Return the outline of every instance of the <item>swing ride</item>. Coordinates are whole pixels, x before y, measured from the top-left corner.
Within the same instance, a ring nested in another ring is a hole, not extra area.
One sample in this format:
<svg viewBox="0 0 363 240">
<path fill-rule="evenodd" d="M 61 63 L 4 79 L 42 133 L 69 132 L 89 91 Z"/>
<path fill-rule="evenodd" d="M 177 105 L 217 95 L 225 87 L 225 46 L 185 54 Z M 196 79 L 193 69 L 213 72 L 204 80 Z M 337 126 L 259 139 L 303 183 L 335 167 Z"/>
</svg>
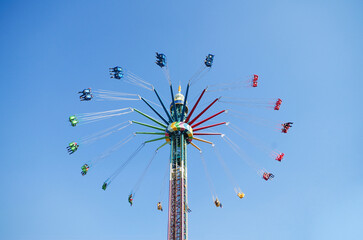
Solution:
<svg viewBox="0 0 363 240">
<path fill-rule="evenodd" d="M 136 93 L 123 93 L 115 91 L 86 88 L 78 92 L 80 101 L 142 101 L 157 117 L 151 116 L 133 107 L 128 107 L 92 113 L 74 114 L 69 117 L 70 126 L 75 127 L 112 118 L 120 118 L 130 114 L 138 114 L 153 123 L 151 124 L 129 119 L 101 131 L 68 144 L 67 148 L 68 154 L 74 154 L 79 148 L 121 131 L 132 125 L 149 130 L 137 131 L 129 134 L 123 139 L 97 157 L 83 164 L 81 168 L 81 175 L 85 176 L 99 163 L 111 154 L 133 140 L 138 135 L 156 136 L 149 140 L 142 142 L 130 156 L 124 159 L 120 167 L 115 170 L 104 182 L 101 188 L 105 191 L 147 144 L 162 141 L 164 142 L 156 149 L 128 197 L 128 203 L 133 206 L 136 193 L 159 150 L 165 146 L 170 144 L 169 175 L 168 233 L 168 240 L 186 240 L 188 236 L 188 215 L 191 211 L 188 206 L 187 161 L 187 149 L 189 145 L 199 151 L 202 164 L 212 192 L 214 205 L 218 208 L 222 208 L 222 203 L 215 193 L 211 177 L 207 168 L 207 163 L 201 149 L 195 142 L 207 143 L 211 145 L 217 159 L 234 187 L 235 194 L 242 200 L 245 196 L 224 160 L 222 155 L 211 140 L 203 137 L 220 137 L 236 154 L 238 158 L 244 160 L 246 164 L 256 171 L 263 180 L 268 181 L 274 178 L 273 174 L 262 168 L 258 167 L 256 163 L 244 153 L 240 146 L 233 141 L 225 134 L 212 131 L 204 132 L 203 130 L 215 128 L 222 129 L 227 128 L 279 162 L 283 159 L 285 154 L 272 149 L 241 129 L 240 125 L 224 121 L 209 124 L 205 124 L 220 115 L 225 114 L 258 124 L 275 126 L 283 133 L 287 133 L 293 122 L 276 123 L 250 115 L 244 112 L 239 112 L 232 109 L 224 109 L 204 118 L 204 114 L 216 104 L 237 105 L 247 107 L 268 108 L 274 110 L 280 110 L 282 102 L 281 98 L 273 99 L 260 99 L 238 98 L 226 96 L 216 98 L 197 114 L 196 110 L 204 96 L 208 92 L 218 92 L 248 87 L 256 88 L 259 84 L 259 76 L 255 74 L 241 81 L 211 85 L 203 89 L 192 108 L 190 110 L 187 103 L 190 87 L 200 80 L 213 67 L 214 55 L 210 54 L 207 55 L 202 66 L 188 81 L 185 94 L 183 96 L 180 85 L 175 96 L 169 72 L 165 54 L 156 52 L 156 63 L 162 70 L 169 84 L 171 99 L 170 106 L 166 105 L 153 85 L 127 70 L 118 66 L 109 68 L 110 78 L 120 80 L 125 83 L 131 84 L 154 93 L 158 103 L 153 102 Z M 157 211 L 163 211 L 162 202 L 158 201 L 156 207 Z"/>
</svg>

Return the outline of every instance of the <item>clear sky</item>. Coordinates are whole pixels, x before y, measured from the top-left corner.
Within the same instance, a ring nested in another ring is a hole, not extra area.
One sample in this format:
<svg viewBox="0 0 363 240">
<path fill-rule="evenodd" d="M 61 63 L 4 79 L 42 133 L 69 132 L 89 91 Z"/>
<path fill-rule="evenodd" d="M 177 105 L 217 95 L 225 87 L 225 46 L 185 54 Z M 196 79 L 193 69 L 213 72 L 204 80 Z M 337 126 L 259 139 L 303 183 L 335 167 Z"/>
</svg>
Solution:
<svg viewBox="0 0 363 240">
<path fill-rule="evenodd" d="M 135 114 L 72 128 L 67 121 L 69 114 L 102 111 L 131 106 L 137 107 L 152 115 L 142 103 L 118 102 L 79 102 L 77 92 L 87 87 L 140 94 L 156 102 L 151 92 L 108 78 L 108 68 L 119 64 L 155 85 L 166 102 L 170 101 L 167 83 L 160 69 L 154 63 L 154 51 L 160 51 L 167 55 L 171 75 L 174 85 L 181 83 L 184 91 L 188 79 L 200 66 L 207 53 L 215 54 L 214 67 L 205 77 L 191 88 L 190 103 L 206 85 L 234 81 L 257 72 L 261 78 L 259 88 L 207 94 L 203 104 L 221 95 L 237 96 L 249 98 L 283 98 L 281 111 L 217 104 L 206 116 L 222 109 L 229 108 L 276 121 L 294 121 L 294 126 L 287 135 L 224 115 L 215 120 L 231 121 L 269 146 L 285 152 L 285 159 L 279 163 L 225 128 L 217 129 L 226 133 L 259 165 L 276 174 L 273 181 L 265 182 L 218 138 L 207 138 L 216 142 L 246 196 L 243 200 L 237 198 L 209 145 L 200 142 L 219 197 L 224 207 L 220 209 L 214 206 L 198 152 L 188 147 L 189 205 L 193 212 L 189 216 L 189 238 L 202 240 L 227 239 L 268 239 L 272 240 L 309 239 L 361 239 L 363 218 L 362 141 L 362 81 L 363 1 L 181 1 L 84 1 L 23 1 L 15 0 L 0 2 L 0 107 L 2 114 L 0 120 L 1 145 L 0 190 L 0 240 L 66 240 L 166 239 L 167 223 L 167 211 L 159 212 L 156 207 L 168 158 L 168 147 L 161 149 L 137 194 L 132 209 L 127 202 L 127 197 L 140 175 L 157 143 L 148 145 L 104 193 L 101 189 L 102 183 L 138 145 L 144 138 L 140 137 L 113 154 L 83 177 L 80 173 L 80 165 L 100 154 L 132 131 L 145 129 L 137 125 L 89 145 L 82 146 L 72 157 L 67 154 L 65 147 L 71 141 L 130 119 L 143 119 Z M 167 194 L 162 202 L 167 209 Z"/>
</svg>

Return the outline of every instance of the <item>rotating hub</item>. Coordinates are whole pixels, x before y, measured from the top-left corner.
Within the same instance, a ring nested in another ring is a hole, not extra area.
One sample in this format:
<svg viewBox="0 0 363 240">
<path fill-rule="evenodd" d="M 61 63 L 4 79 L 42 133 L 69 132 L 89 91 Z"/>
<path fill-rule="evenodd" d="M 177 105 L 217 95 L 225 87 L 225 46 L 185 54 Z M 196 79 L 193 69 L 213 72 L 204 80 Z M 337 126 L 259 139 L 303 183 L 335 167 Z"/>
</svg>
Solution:
<svg viewBox="0 0 363 240">
<path fill-rule="evenodd" d="M 184 122 L 172 122 L 166 129 L 165 134 L 166 138 L 166 142 L 170 144 L 170 138 L 175 135 L 184 135 L 186 140 L 188 144 L 192 142 L 193 136 L 193 132 L 192 127 L 188 124 Z"/>
</svg>

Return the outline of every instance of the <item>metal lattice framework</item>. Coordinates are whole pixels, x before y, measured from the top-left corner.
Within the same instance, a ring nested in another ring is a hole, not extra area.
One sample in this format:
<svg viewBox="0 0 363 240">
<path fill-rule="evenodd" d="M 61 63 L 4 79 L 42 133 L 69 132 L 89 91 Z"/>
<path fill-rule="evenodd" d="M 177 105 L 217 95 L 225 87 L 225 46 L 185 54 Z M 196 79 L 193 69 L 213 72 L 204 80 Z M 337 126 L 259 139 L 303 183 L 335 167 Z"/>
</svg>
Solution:
<svg viewBox="0 0 363 240">
<path fill-rule="evenodd" d="M 177 133 L 178 134 L 173 134 L 170 140 L 171 144 L 170 157 L 170 169 L 169 192 L 169 210 L 168 235 L 168 239 L 173 239 L 178 240 L 187 239 L 187 205 L 187 142 L 184 135 Z M 177 112 L 180 110 L 178 105 Z"/>
</svg>

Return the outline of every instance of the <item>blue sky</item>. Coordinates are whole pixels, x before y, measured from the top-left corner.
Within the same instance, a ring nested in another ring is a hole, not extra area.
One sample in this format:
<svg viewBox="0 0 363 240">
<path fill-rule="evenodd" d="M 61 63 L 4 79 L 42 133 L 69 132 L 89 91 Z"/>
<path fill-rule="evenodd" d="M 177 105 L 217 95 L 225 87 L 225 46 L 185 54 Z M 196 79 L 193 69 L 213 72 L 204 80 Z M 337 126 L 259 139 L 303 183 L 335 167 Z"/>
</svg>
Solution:
<svg viewBox="0 0 363 240">
<path fill-rule="evenodd" d="M 282 98 L 284 102 L 280 111 L 275 111 L 217 104 L 206 116 L 223 109 L 230 108 L 277 121 L 291 121 L 295 123 L 290 133 L 286 135 L 224 115 L 215 120 L 229 120 L 271 147 L 281 149 L 287 156 L 280 164 L 224 127 L 217 129 L 228 134 L 257 163 L 275 174 L 273 181 L 265 182 L 219 139 L 211 138 L 223 151 L 223 156 L 246 195 L 245 200 L 238 199 L 209 146 L 201 143 L 218 195 L 224 206 L 222 210 L 214 207 L 198 153 L 192 148 L 188 148 L 189 205 L 193 212 L 189 216 L 189 239 L 360 239 L 362 232 L 363 201 L 361 144 L 362 140 L 361 111 L 362 73 L 362 1 L 185 1 L 181 3 L 166 1 L 14 1 L 0 3 L 0 84 L 2 91 L 0 102 L 2 115 L 0 127 L 2 151 L 0 173 L 0 238 L 10 240 L 77 239 L 166 239 L 167 211 L 157 212 L 156 207 L 168 158 L 168 148 L 161 149 L 135 199 L 135 204 L 131 209 L 127 202 L 127 196 L 146 165 L 150 154 L 159 144 L 148 145 L 106 192 L 101 191 L 101 184 L 144 139 L 139 138 L 109 157 L 86 176 L 80 176 L 80 166 L 86 161 L 100 154 L 129 133 L 141 128 L 136 126 L 80 149 L 73 156 L 68 156 L 65 149 L 68 142 L 130 119 L 143 119 L 134 114 L 119 118 L 72 128 L 67 121 L 69 114 L 101 111 L 130 106 L 130 102 L 79 102 L 76 92 L 87 87 L 142 94 L 146 98 L 156 100 L 152 93 L 125 83 L 108 78 L 108 66 L 121 65 L 155 85 L 164 99 L 170 99 L 167 84 L 160 69 L 154 63 L 154 51 L 160 51 L 167 55 L 170 72 L 174 85 L 181 83 L 184 91 L 188 78 L 197 70 L 208 53 L 215 54 L 214 67 L 205 77 L 191 88 L 191 100 L 207 85 L 233 81 L 256 72 L 260 77 L 260 86 L 256 89 L 206 94 L 203 104 L 221 95 L 238 96 L 249 98 Z M 141 102 L 132 105 L 152 114 Z M 163 200 L 165 208 L 167 204 L 166 193 Z"/>
</svg>

